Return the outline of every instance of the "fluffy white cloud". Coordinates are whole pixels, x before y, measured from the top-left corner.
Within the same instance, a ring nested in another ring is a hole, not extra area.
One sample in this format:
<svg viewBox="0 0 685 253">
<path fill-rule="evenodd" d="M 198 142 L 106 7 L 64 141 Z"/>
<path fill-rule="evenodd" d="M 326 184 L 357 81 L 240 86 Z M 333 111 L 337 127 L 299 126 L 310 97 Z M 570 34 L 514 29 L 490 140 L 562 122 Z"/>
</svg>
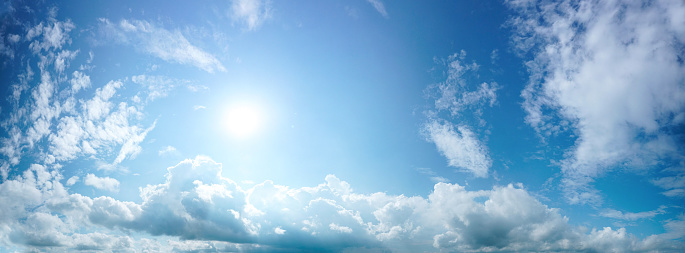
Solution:
<svg viewBox="0 0 685 253">
<path fill-rule="evenodd" d="M 437 183 L 428 197 L 395 195 L 383 193 L 356 194 L 348 183 L 330 175 L 326 177 L 325 182 L 314 187 L 292 188 L 267 181 L 244 190 L 229 179 L 221 176 L 221 165 L 206 157 L 199 156 L 169 168 L 164 183 L 141 188 L 142 203 L 121 201 L 108 197 L 89 198 L 78 194 L 68 194 L 60 183 L 61 176 L 56 170 L 35 164 L 23 174 L 0 184 L 0 200 L 7 204 L 0 206 L 0 241 L 5 245 L 59 249 L 103 250 L 126 248 L 188 251 L 210 249 L 253 250 L 257 247 L 263 250 L 341 250 L 370 249 L 401 251 L 640 251 L 676 249 L 683 246 L 669 240 L 682 237 L 682 219 L 670 221 L 666 224 L 667 233 L 640 240 L 621 229 L 603 228 L 584 232 L 583 228 L 573 226 L 555 209 L 542 204 L 519 185 L 495 186 L 491 190 L 471 191 L 457 184 Z M 120 229 L 143 232 L 150 235 L 165 235 L 188 241 L 170 241 L 166 243 L 115 235 Z M 85 179 L 86 184 L 106 186 L 110 180 L 89 174 Z M 86 227 L 94 233 L 78 234 L 77 229 Z"/>
<path fill-rule="evenodd" d="M 517 47 L 534 55 L 534 59 L 527 63 L 530 71 L 530 82 L 521 95 L 525 100 L 523 106 L 527 113 L 526 121 L 544 137 L 572 131 L 577 138 L 562 164 L 567 198 L 574 203 L 597 202 L 599 197 L 589 185 L 597 177 L 616 167 L 651 168 L 665 157 L 678 159 L 683 150 L 670 130 L 682 126 L 685 121 L 685 88 L 682 84 L 685 80 L 685 66 L 682 62 L 685 42 L 685 3 L 680 1 L 509 1 L 510 6 L 522 15 L 511 20 L 511 26 L 519 30 L 513 41 Z"/>
<path fill-rule="evenodd" d="M 90 87 L 91 84 L 89 76 L 83 73 L 78 71 L 74 71 L 72 75 L 72 80 L 71 78 L 70 82 L 72 86 L 71 90 L 75 93 L 82 89 Z"/>
<path fill-rule="evenodd" d="M 265 0 L 233 0 L 229 15 L 234 21 L 240 23 L 244 25 L 246 30 L 250 31 L 255 30 L 265 21 L 271 17 L 271 7 L 269 1 Z"/>
<path fill-rule="evenodd" d="M 98 177 L 93 174 L 88 173 L 84 180 L 84 184 L 87 185 L 92 186 L 96 188 L 101 190 L 105 190 L 113 192 L 117 192 L 119 189 L 119 185 L 120 185 L 119 181 L 113 178 L 107 177 Z"/>
<path fill-rule="evenodd" d="M 146 21 L 122 19 L 118 24 L 112 23 L 106 19 L 101 19 L 102 27 L 102 31 L 108 36 L 122 43 L 130 44 L 139 50 L 157 57 L 166 61 L 193 65 L 207 72 L 222 71 L 226 70 L 220 61 L 210 54 L 191 44 L 180 31 L 170 31 L 154 25 Z"/>
<path fill-rule="evenodd" d="M 28 48 L 32 49 L 36 53 L 53 49 L 61 49 L 64 44 L 72 42 L 68 34 L 76 26 L 69 20 L 64 22 L 56 21 L 51 21 L 45 24 L 41 22 L 37 25 L 28 29 L 26 36 L 26 40 L 30 41 L 33 40 Z M 36 40 L 32 39 L 36 38 Z"/>
</svg>

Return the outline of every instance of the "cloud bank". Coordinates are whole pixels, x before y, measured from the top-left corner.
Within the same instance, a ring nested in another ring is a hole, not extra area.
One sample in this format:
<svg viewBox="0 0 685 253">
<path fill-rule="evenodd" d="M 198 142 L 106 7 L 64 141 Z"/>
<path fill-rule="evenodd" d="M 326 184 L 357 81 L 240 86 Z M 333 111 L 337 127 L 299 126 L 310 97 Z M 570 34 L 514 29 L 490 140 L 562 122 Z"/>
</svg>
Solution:
<svg viewBox="0 0 685 253">
<path fill-rule="evenodd" d="M 438 183 L 427 197 L 394 195 L 384 193 L 356 194 L 349 184 L 330 174 L 323 183 L 313 187 L 291 188 L 266 181 L 244 190 L 230 179 L 222 177 L 222 166 L 208 157 L 198 156 L 168 168 L 164 183 L 139 188 L 142 203 L 120 201 L 106 196 L 93 198 L 75 194 L 68 194 L 59 171 L 36 164 L 21 175 L 0 184 L 0 200 L 9 204 L 1 206 L 0 227 L 0 242 L 6 245 L 22 245 L 54 250 L 96 247 L 100 250 L 127 247 L 141 247 L 142 243 L 116 231 L 141 232 L 151 235 L 164 235 L 183 240 L 164 243 L 164 247 L 184 248 L 189 251 L 221 245 L 237 249 L 248 249 L 257 245 L 265 250 L 302 250 L 306 251 L 379 250 L 408 251 L 441 250 L 448 251 L 634 251 L 667 250 L 677 246 L 677 242 L 665 240 L 679 231 L 682 220 L 673 221 L 667 234 L 649 236 L 642 241 L 627 233 L 623 228 L 616 230 L 608 227 L 588 230 L 570 225 L 567 218 L 535 199 L 520 185 L 494 186 L 491 190 L 471 191 L 458 184 Z M 79 227 L 94 229 L 99 232 L 83 234 L 78 232 Z M 88 174 L 86 181 L 103 179 Z"/>
</svg>

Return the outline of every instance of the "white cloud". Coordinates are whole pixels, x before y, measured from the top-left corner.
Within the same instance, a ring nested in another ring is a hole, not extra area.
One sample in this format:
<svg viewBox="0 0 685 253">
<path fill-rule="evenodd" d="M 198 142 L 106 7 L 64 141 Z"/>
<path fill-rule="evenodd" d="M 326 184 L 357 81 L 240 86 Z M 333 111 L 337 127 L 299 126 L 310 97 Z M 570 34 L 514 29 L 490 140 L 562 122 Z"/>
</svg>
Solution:
<svg viewBox="0 0 685 253">
<path fill-rule="evenodd" d="M 446 59 L 435 59 L 437 63 L 447 68 L 444 72 L 447 80 L 427 87 L 426 92 L 434 99 L 435 110 L 425 111 L 428 121 L 424 124 L 422 131 L 426 136 L 428 141 L 435 143 L 439 152 L 448 159 L 448 165 L 470 173 L 478 177 L 487 177 L 492 163 L 488 153 L 487 146 L 479 140 L 478 133 L 471 125 L 475 124 L 479 127 L 483 127 L 487 124 L 481 117 L 484 108 L 494 106 L 497 102 L 496 91 L 500 88 L 496 82 L 483 82 L 478 85 L 473 85 L 478 77 L 477 72 L 480 66 L 476 62 L 466 63 L 466 52 L 462 50 L 458 53 L 452 54 Z M 444 182 L 446 179 L 442 177 L 432 177 L 434 181 Z M 449 115 L 443 115 L 442 111 L 448 111 Z M 452 121 L 459 121 L 458 125 L 453 124 Z"/>
<path fill-rule="evenodd" d="M 102 190 L 106 190 L 112 192 L 118 192 L 120 183 L 119 182 L 119 181 L 113 178 L 107 177 L 98 177 L 93 174 L 88 173 L 84 180 L 84 184 L 87 185 L 92 186 L 98 189 Z"/>
<path fill-rule="evenodd" d="M 666 213 L 666 206 L 660 206 L 658 209 L 650 211 L 640 212 L 635 213 L 633 212 L 622 212 L 617 210 L 611 209 L 606 209 L 599 213 L 600 216 L 605 217 L 624 220 L 633 221 L 641 219 L 650 219 L 657 215 Z"/>
<path fill-rule="evenodd" d="M 487 148 L 478 140 L 473 132 L 466 126 L 461 125 L 456 127 L 448 122 L 440 123 L 435 120 L 426 124 L 424 129 L 430 141 L 434 143 L 442 155 L 446 157 L 449 165 L 462 170 L 467 171 L 478 177 L 488 177 L 488 171 L 492 164 L 491 158 L 487 155 Z"/>
<path fill-rule="evenodd" d="M 74 94 L 82 89 L 87 88 L 91 86 L 90 78 L 89 76 L 78 71 L 74 71 L 72 75 L 72 79 L 70 81 L 72 87 L 71 89 Z"/>
<path fill-rule="evenodd" d="M 119 24 L 110 23 L 109 20 L 101 19 L 103 27 L 103 32 L 112 38 L 120 42 L 133 45 L 137 49 L 166 61 L 193 65 L 201 69 L 210 73 L 217 71 L 226 71 L 221 62 L 212 55 L 191 44 L 180 31 L 169 31 L 163 28 L 155 26 L 146 21 L 122 19 Z"/>
<path fill-rule="evenodd" d="M 667 191 L 661 193 L 670 197 L 685 197 L 685 174 L 683 170 L 684 166 L 682 161 L 681 164 L 682 168 L 677 169 L 674 170 L 679 173 L 673 176 L 669 176 L 653 179 L 651 182 L 655 185 Z"/>
<path fill-rule="evenodd" d="M 56 134 L 49 136 L 50 144 L 49 148 L 52 155 L 54 155 L 57 160 L 63 160 L 75 158 L 77 154 L 81 152 L 81 148 L 79 146 L 81 140 L 85 133 L 77 119 L 73 117 L 62 117 L 57 127 L 58 129 Z"/>
<path fill-rule="evenodd" d="M 63 50 L 57 54 L 55 58 L 54 64 L 55 70 L 57 74 L 61 74 L 65 69 L 69 67 L 70 61 L 74 59 L 78 53 L 78 50 L 74 51 L 67 50 Z"/>
<path fill-rule="evenodd" d="M 344 233 L 348 233 L 348 234 L 353 232 L 354 231 L 350 228 L 345 226 L 341 226 L 334 223 L 330 223 L 329 226 L 330 229 L 336 231 L 338 231 Z"/>
<path fill-rule="evenodd" d="M 42 22 L 28 30 L 25 38 L 30 41 L 34 38 L 38 38 L 39 39 L 32 41 L 29 47 L 36 54 L 42 51 L 42 50 L 61 49 L 64 44 L 69 43 L 71 40 L 68 35 L 71 30 L 75 28 L 74 24 L 69 20 L 65 21 L 67 22 L 52 21 L 45 24 Z"/>
<path fill-rule="evenodd" d="M 168 168 L 165 183 L 140 188 L 142 203 L 122 201 L 109 197 L 92 198 L 76 194 L 68 194 L 61 184 L 59 172 L 36 164 L 20 176 L 0 183 L 0 222 L 0 239 L 9 245 L 31 248 L 40 245 L 50 250 L 95 250 L 156 248 L 161 251 L 215 249 L 248 250 L 257 247 L 263 250 L 352 250 L 361 248 L 396 251 L 627 251 L 675 250 L 683 246 L 668 240 L 682 238 L 682 219 L 670 220 L 665 225 L 666 233 L 639 240 L 624 229 L 592 229 L 588 234 L 583 228 L 571 226 L 559 210 L 542 204 L 519 185 L 496 186 L 489 190 L 471 191 L 457 184 L 437 183 L 428 197 L 396 195 L 382 193 L 356 194 L 348 183 L 332 175 L 326 177 L 325 182 L 314 187 L 290 188 L 267 181 L 244 190 L 229 179 L 221 176 L 221 165 L 206 157 L 199 156 Z M 112 235 L 121 229 L 148 233 L 153 236 L 164 235 L 173 240 L 163 243 L 147 239 Z M 84 181 L 89 185 L 98 185 L 102 188 L 116 188 L 116 180 L 87 175 Z M 92 230 L 90 234 L 81 234 L 74 231 L 81 228 Z"/>
<path fill-rule="evenodd" d="M 429 168 L 417 168 L 417 171 L 421 173 L 422 174 L 428 175 L 432 182 L 433 181 L 435 183 L 440 183 L 440 182 L 444 183 L 448 183 L 450 180 L 444 177 L 436 175 L 438 174 Z"/>
<path fill-rule="evenodd" d="M 375 9 L 384 17 L 387 18 L 389 17 L 384 5 L 380 0 L 366 0 L 371 4 L 372 4 Z"/>
<path fill-rule="evenodd" d="M 158 151 L 158 155 L 161 156 L 172 154 L 178 154 L 178 152 L 176 148 L 172 146 L 166 146 Z"/>
<path fill-rule="evenodd" d="M 77 176 L 73 176 L 69 178 L 66 183 L 67 186 L 71 186 L 75 184 L 77 181 L 78 183 L 79 177 Z"/>
<path fill-rule="evenodd" d="M 234 21 L 240 23 L 244 25 L 246 30 L 251 31 L 255 30 L 271 17 L 272 10 L 269 1 L 265 0 L 233 0 L 231 8 L 229 15 Z"/>
<path fill-rule="evenodd" d="M 188 81 L 178 80 L 163 76 L 136 75 L 131 77 L 132 82 L 145 86 L 147 89 L 147 101 L 152 101 L 158 98 L 166 97 L 169 93 L 172 90 L 180 83 L 184 83 Z"/>
<path fill-rule="evenodd" d="M 574 146 L 566 154 L 568 158 L 562 162 L 566 195 L 572 203 L 596 202 L 599 197 L 588 185 L 597 177 L 616 167 L 650 168 L 664 157 L 677 158 L 682 149 L 668 129 L 682 127 L 685 104 L 685 67 L 682 63 L 683 54 L 682 47 L 685 43 L 685 21 L 682 17 L 685 12 L 685 2 L 676 1 L 509 1 L 510 6 L 522 15 L 511 20 L 511 26 L 519 30 L 513 41 L 517 47 L 534 55 L 534 59 L 527 63 L 530 73 L 530 82 L 521 95 L 525 100 L 523 106 L 527 113 L 526 122 L 535 128 L 543 137 L 556 135 L 569 130 L 577 138 Z"/>
<path fill-rule="evenodd" d="M 125 159 L 132 159 L 136 157 L 142 150 L 139 144 L 143 141 L 148 133 L 153 130 L 156 124 L 156 120 L 151 126 L 144 130 L 136 133 L 132 133 L 123 143 L 119 152 L 112 165 L 116 165 L 120 163 Z"/>
<path fill-rule="evenodd" d="M 206 109 L 206 107 L 201 105 L 195 105 L 194 107 L 193 105 L 193 110 L 197 110 Z"/>
</svg>

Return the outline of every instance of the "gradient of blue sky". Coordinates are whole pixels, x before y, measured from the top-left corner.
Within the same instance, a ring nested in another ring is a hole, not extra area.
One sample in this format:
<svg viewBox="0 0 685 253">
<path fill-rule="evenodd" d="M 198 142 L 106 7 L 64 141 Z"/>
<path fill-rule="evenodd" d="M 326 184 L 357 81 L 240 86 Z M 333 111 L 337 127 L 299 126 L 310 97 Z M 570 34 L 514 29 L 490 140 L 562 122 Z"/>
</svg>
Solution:
<svg viewBox="0 0 685 253">
<path fill-rule="evenodd" d="M 0 7 L 1 108 L 0 191 L 0 251 L 109 251 L 113 252 L 332 251 L 454 252 L 475 251 L 656 251 L 684 251 L 685 141 L 685 3 L 681 1 L 379 1 L 296 1 L 233 0 L 196 3 L 157 1 L 76 1 L 42 2 L 5 1 Z M 227 113 L 243 105 L 261 112 L 262 124 L 251 136 L 231 135 Z"/>
</svg>

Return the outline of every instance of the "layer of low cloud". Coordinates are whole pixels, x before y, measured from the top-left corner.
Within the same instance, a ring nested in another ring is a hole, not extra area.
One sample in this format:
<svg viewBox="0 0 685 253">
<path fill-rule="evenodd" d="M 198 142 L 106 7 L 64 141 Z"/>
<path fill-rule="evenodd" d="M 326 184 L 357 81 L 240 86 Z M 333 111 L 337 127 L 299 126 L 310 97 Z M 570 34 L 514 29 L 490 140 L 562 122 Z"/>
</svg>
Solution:
<svg viewBox="0 0 685 253">
<path fill-rule="evenodd" d="M 632 251 L 667 250 L 683 246 L 669 239 L 682 238 L 682 219 L 668 221 L 665 234 L 651 236 L 641 240 L 619 228 L 588 229 L 571 225 L 558 209 L 548 207 L 529 194 L 521 185 L 496 186 L 489 190 L 472 191 L 458 184 L 437 183 L 428 197 L 393 195 L 382 193 L 356 194 L 349 183 L 329 174 L 323 183 L 313 187 L 292 188 L 266 181 L 244 190 L 230 179 L 222 177 L 222 165 L 207 157 L 199 156 L 168 168 L 164 183 L 140 188 L 141 203 L 122 201 L 109 197 L 88 197 L 77 194 L 68 194 L 58 170 L 35 164 L 24 173 L 0 184 L 0 200 L 7 204 L 0 207 L 0 240 L 3 244 L 29 248 L 36 247 L 53 250 L 96 247 L 101 250 L 127 246 L 133 248 L 141 247 L 145 240 L 117 234 L 118 230 L 138 231 L 151 236 L 165 235 L 175 239 L 159 247 L 194 250 L 216 246 L 232 249 L 249 248 L 256 245 L 265 250 L 340 250 L 370 249 L 400 251 Z M 90 185 L 106 185 L 105 179 L 88 174 L 84 182 L 99 181 Z M 75 228 L 87 228 L 95 233 L 80 234 Z M 186 244 L 177 240 L 193 240 Z"/>
<path fill-rule="evenodd" d="M 511 20 L 511 26 L 518 30 L 513 43 L 522 53 L 532 55 L 533 59 L 527 63 L 530 73 L 530 82 L 522 93 L 524 100 L 523 107 L 527 113 L 526 121 L 544 138 L 571 133 L 578 138 L 562 162 L 566 195 L 571 203 L 597 203 L 601 200 L 591 184 L 595 179 L 616 168 L 642 169 L 659 167 L 666 159 L 682 160 L 682 141 L 673 135 L 673 130 L 683 126 L 685 122 L 685 66 L 682 62 L 685 42 L 685 3 L 681 1 L 508 1 L 509 6 L 521 15 Z M 676 191 L 667 195 L 679 195 Z"/>
</svg>

